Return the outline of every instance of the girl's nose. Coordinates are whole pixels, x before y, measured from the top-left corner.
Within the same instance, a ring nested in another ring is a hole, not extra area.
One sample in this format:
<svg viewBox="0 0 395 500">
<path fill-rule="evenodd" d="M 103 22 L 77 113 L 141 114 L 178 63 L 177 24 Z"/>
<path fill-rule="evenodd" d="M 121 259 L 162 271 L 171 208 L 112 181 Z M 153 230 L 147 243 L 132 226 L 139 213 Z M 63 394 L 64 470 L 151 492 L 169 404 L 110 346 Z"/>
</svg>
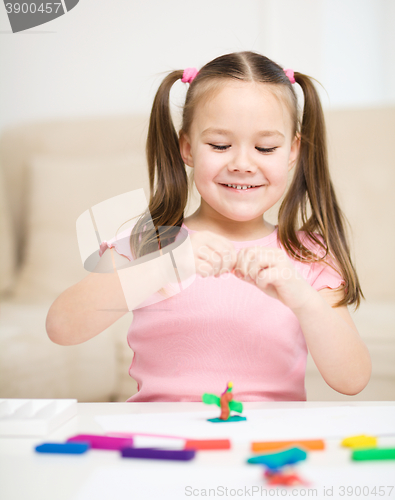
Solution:
<svg viewBox="0 0 395 500">
<path fill-rule="evenodd" d="M 238 150 L 234 155 L 229 165 L 229 169 L 232 171 L 247 172 L 256 172 L 256 167 L 254 163 L 245 150 Z"/>
</svg>

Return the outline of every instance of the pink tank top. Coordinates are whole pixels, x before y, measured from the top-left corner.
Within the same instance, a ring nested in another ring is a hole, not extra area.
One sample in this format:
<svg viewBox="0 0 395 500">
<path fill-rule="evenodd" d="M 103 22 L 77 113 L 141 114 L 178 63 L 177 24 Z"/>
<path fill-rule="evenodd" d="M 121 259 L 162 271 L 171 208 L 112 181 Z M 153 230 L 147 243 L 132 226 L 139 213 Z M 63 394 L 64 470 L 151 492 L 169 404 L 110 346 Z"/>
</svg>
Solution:
<svg viewBox="0 0 395 500">
<path fill-rule="evenodd" d="M 305 401 L 306 395 L 304 382 L 307 353 L 307 346 L 297 318 L 289 308 L 252 285 L 242 281 L 229 272 L 217 277 L 204 278 L 197 274 L 191 285 L 178 294 L 158 302 L 152 297 L 133 312 L 133 319 L 127 335 L 128 344 L 135 354 L 129 372 L 138 383 L 138 392 L 127 401 L 200 401 L 204 392 L 221 394 L 228 381 L 232 381 L 234 398 L 243 401 Z M 314 289 L 337 288 L 344 282 L 343 278 L 329 266 L 321 263 L 306 264 L 293 260 L 294 266 Z M 280 247 L 276 230 L 264 238 L 252 241 L 233 242 L 236 249 L 253 246 Z M 115 247 L 117 252 L 133 259 L 126 240 L 122 239 L 123 247 L 115 241 L 105 242 L 104 247 Z M 191 234 L 196 232 L 182 225 Z"/>
</svg>

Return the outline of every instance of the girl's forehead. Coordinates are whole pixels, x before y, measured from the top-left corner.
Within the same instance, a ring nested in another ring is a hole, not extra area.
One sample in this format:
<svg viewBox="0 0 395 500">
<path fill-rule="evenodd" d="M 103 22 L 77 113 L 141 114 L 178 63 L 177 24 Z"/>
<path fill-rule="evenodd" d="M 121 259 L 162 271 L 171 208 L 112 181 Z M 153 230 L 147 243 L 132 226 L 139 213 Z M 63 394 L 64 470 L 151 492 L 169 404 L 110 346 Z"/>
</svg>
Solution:
<svg viewBox="0 0 395 500">
<path fill-rule="evenodd" d="M 292 120 L 283 90 L 279 91 L 278 85 L 274 85 L 256 82 L 234 81 L 227 81 L 202 96 L 195 109 L 192 124 L 192 129 L 200 129 L 210 123 L 224 124 L 250 127 L 254 125 L 282 127 L 285 131 L 293 129 Z"/>
</svg>

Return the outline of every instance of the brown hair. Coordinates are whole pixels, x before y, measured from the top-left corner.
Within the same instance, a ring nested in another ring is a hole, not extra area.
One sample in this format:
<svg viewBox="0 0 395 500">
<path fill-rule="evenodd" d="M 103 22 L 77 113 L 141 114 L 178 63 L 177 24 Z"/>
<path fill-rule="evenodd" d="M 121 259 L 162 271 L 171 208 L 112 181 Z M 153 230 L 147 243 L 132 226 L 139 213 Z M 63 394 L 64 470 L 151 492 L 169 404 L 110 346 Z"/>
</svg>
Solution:
<svg viewBox="0 0 395 500">
<path fill-rule="evenodd" d="M 303 114 L 299 120 L 297 97 L 293 86 L 281 67 L 266 57 L 252 52 L 239 52 L 220 56 L 202 67 L 187 91 L 180 134 L 189 132 L 197 104 L 203 99 L 212 96 L 212 92 L 220 88 L 223 82 L 230 79 L 269 84 L 275 92 L 279 91 L 289 109 L 294 128 L 293 133 L 301 136 L 300 150 L 292 182 L 279 209 L 278 220 L 278 237 L 281 244 L 290 257 L 303 262 L 322 261 L 334 268 L 342 275 L 345 281 L 344 298 L 335 305 L 354 304 L 358 307 L 363 296 L 356 271 L 352 263 L 345 228 L 346 221 L 337 201 L 329 173 L 324 117 L 318 93 L 309 77 L 300 73 L 295 73 L 295 79 L 302 89 L 304 96 Z M 156 94 L 151 112 L 146 149 L 150 187 L 150 199 L 148 209 L 139 219 L 132 232 L 130 242 L 133 255 L 137 257 L 154 250 L 162 247 L 157 228 L 161 226 L 181 226 L 184 218 L 184 212 L 188 199 L 188 182 L 185 166 L 180 152 L 178 136 L 171 117 L 169 101 L 170 90 L 175 82 L 182 78 L 184 72 L 180 70 L 171 73 L 165 77 Z M 141 232 L 151 218 L 156 230 Z M 305 238 L 298 237 L 298 231 L 305 231 Z M 320 256 L 312 250 L 318 246 Z"/>
</svg>

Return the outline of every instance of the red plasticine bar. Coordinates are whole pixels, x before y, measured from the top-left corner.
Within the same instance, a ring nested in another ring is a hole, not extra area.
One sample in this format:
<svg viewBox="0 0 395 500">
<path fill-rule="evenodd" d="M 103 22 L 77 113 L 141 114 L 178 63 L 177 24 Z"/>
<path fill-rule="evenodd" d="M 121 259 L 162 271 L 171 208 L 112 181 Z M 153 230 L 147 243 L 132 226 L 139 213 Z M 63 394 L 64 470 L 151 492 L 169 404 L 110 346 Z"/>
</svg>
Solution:
<svg viewBox="0 0 395 500">
<path fill-rule="evenodd" d="M 91 448 L 97 449 L 114 450 L 121 450 L 121 449 L 129 446 L 133 446 L 133 438 L 123 438 L 100 435 L 80 434 L 68 439 L 67 442 L 82 442 L 89 443 Z"/>
<path fill-rule="evenodd" d="M 184 449 L 207 450 L 212 450 L 229 449 L 231 448 L 230 439 L 210 439 L 208 440 L 188 440 L 186 441 Z"/>
</svg>

